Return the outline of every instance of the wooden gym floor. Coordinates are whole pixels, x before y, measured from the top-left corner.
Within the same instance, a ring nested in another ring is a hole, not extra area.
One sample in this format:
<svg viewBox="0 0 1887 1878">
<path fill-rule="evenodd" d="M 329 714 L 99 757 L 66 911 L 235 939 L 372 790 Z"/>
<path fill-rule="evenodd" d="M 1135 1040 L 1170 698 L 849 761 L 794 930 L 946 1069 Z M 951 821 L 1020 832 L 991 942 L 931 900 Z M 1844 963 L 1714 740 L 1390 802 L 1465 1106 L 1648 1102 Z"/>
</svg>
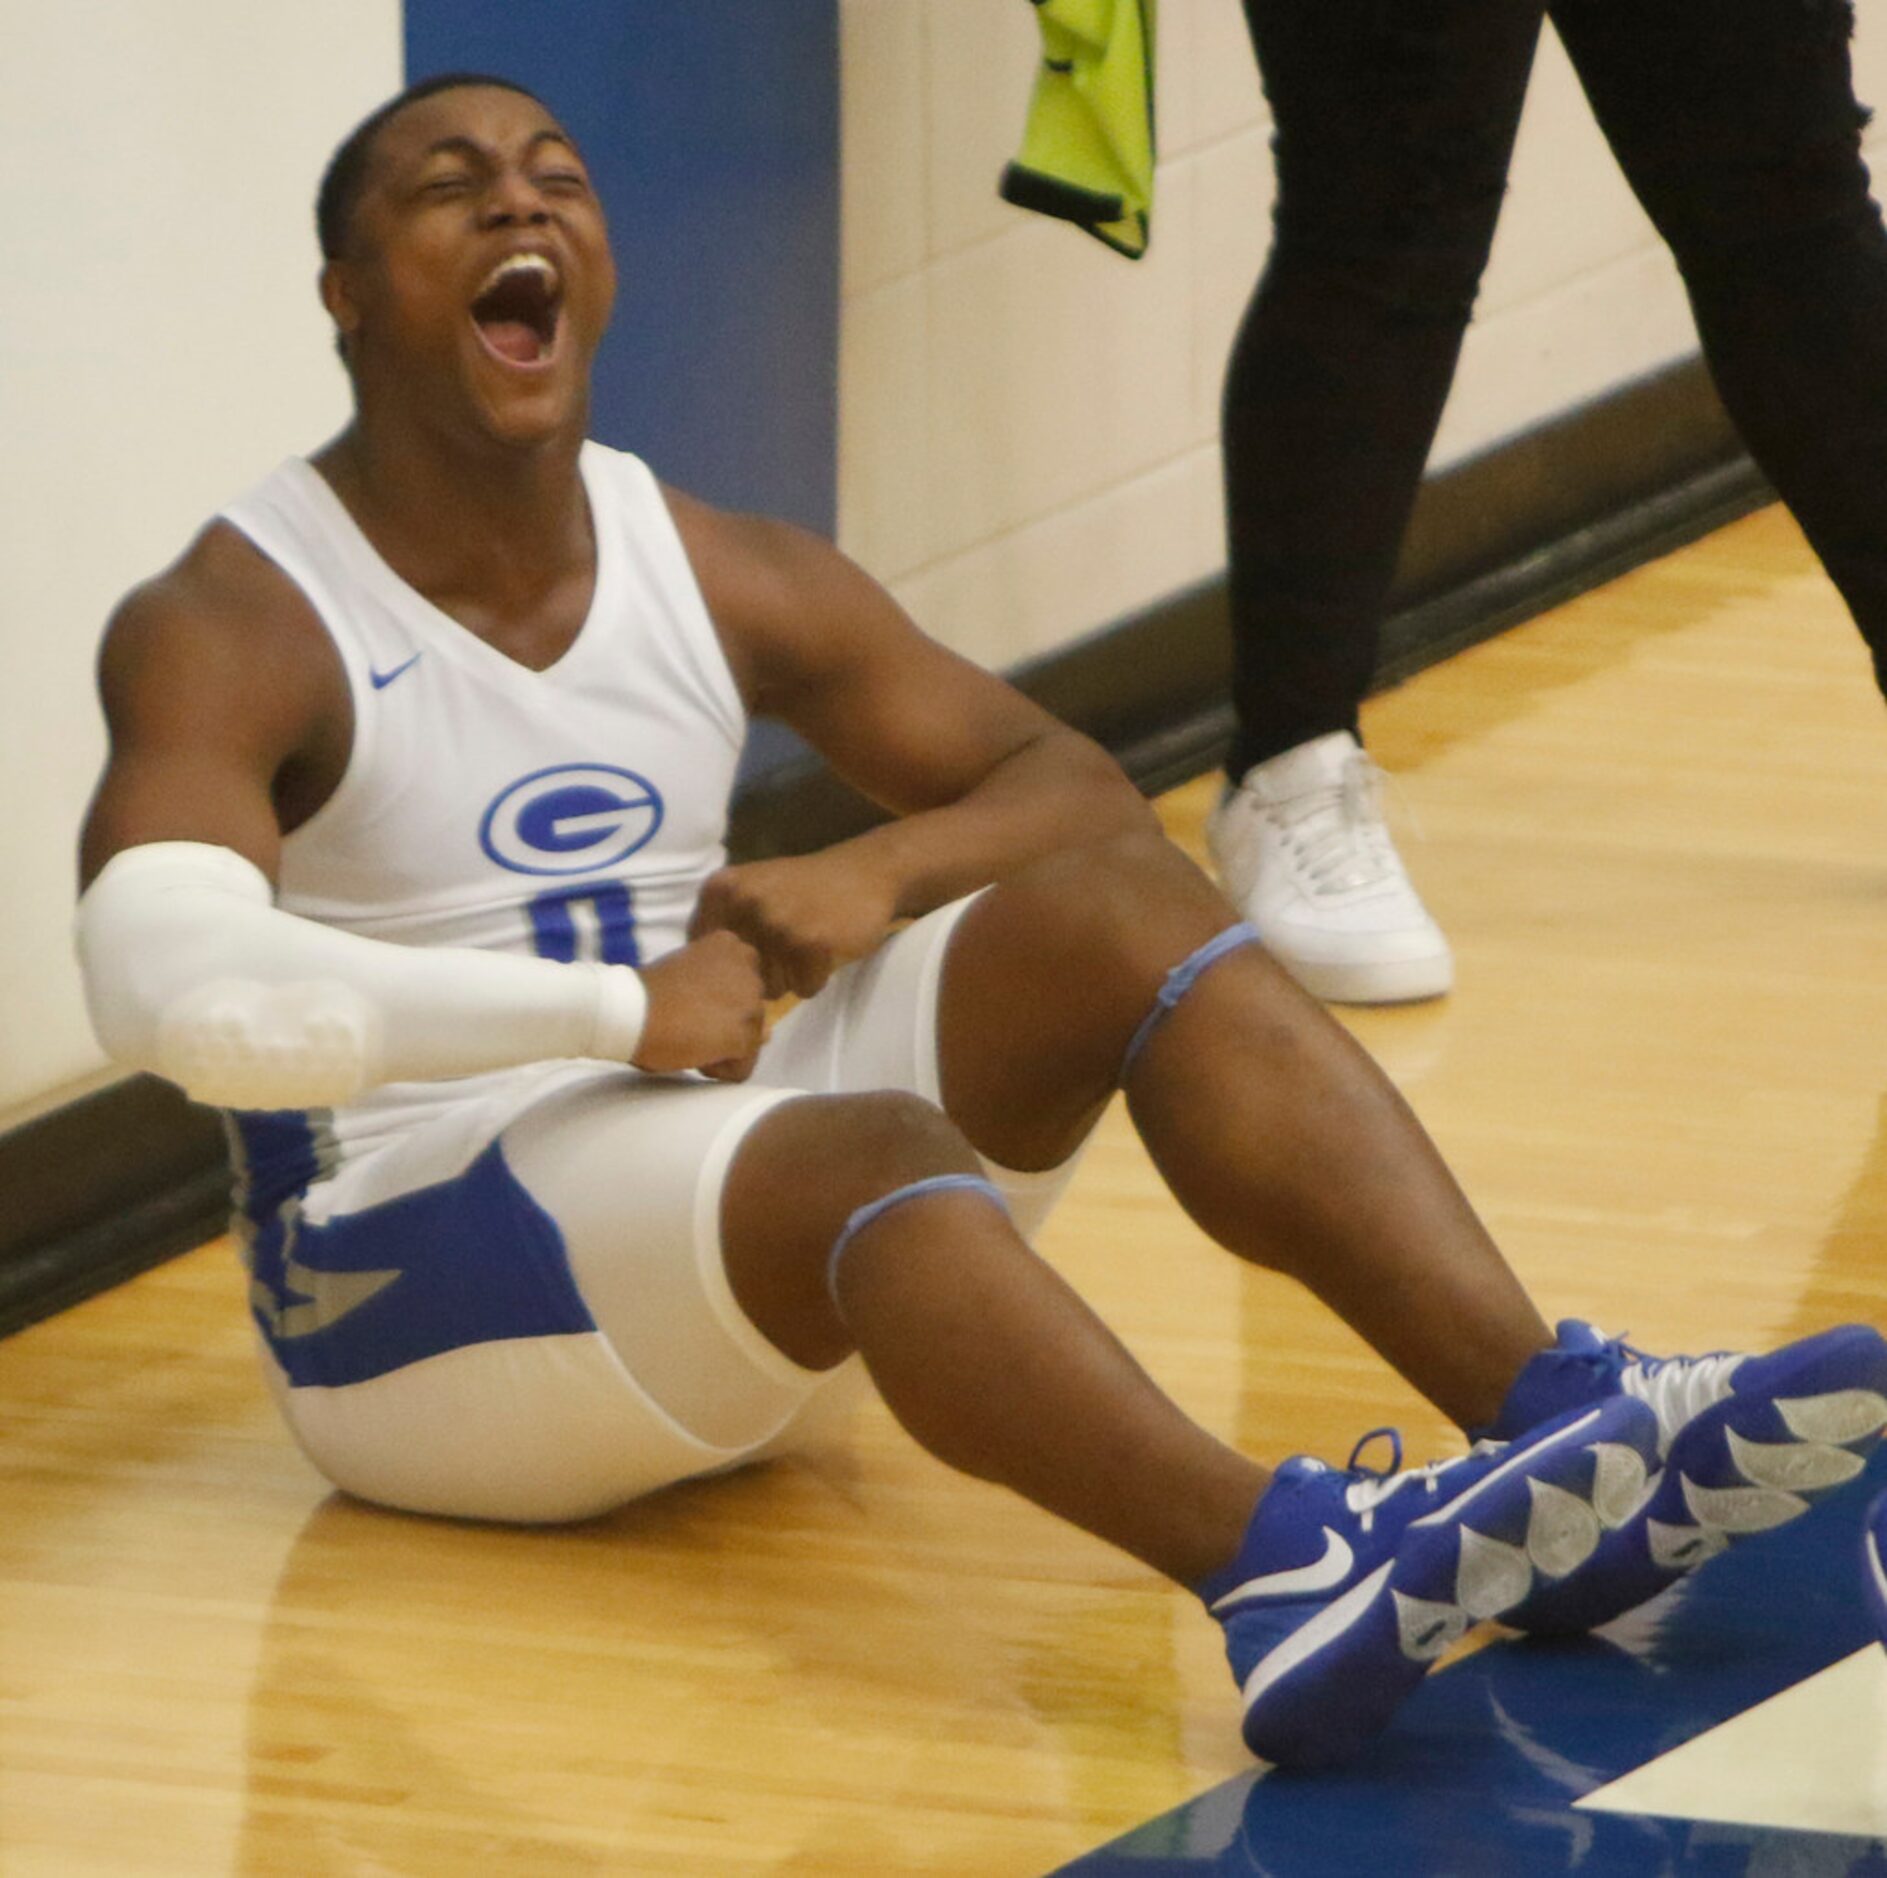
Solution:
<svg viewBox="0 0 1887 1878">
<path fill-rule="evenodd" d="M 329 1496 L 276 1422 L 251 1363 L 239 1275 L 219 1243 L 0 1345 L 0 1874 L 235 1873 L 1039 1874 L 1246 1767 L 1216 1633 L 1188 1600 L 1083 1536 L 928 1461 L 871 1405 L 812 1459 L 674 1491 L 581 1529 L 523 1533 L 399 1517 Z M 1440 1005 L 1346 1016 L 1433 1130 L 1547 1313 L 1586 1313 L 1652 1349 L 1767 1345 L 1836 1319 L 1887 1316 L 1887 725 L 1858 640 L 1785 515 L 1771 510 L 1455 660 L 1370 706 L 1370 743 L 1398 782 L 1403 852 L 1458 951 L 1460 988 Z M 1042 1246 L 1194 1415 L 1269 1459 L 1306 1448 L 1341 1462 L 1362 1429 L 1399 1422 L 1414 1460 L 1447 1443 L 1443 1422 L 1287 1284 L 1224 1260 L 1177 1215 L 1118 1113 L 1111 1115 Z M 1195 852 L 1210 782 L 1169 798 L 1168 825 Z"/>
</svg>

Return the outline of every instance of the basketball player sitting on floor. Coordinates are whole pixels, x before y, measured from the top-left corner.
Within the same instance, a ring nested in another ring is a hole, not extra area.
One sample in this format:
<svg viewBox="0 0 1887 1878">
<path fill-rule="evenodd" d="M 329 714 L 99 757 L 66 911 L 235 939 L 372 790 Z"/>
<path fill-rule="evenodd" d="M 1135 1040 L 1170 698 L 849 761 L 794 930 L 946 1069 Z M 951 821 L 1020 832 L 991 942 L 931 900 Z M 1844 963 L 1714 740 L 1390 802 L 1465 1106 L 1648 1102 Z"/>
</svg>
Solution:
<svg viewBox="0 0 1887 1878">
<path fill-rule="evenodd" d="M 1102 751 L 918 632 L 880 588 L 819 539 L 665 490 L 638 459 L 585 441 L 589 369 L 615 290 L 605 223 L 576 149 L 536 99 L 498 80 L 417 86 L 369 118 L 336 153 L 319 195 L 323 293 L 354 385 L 354 422 L 312 459 L 286 461 L 117 611 L 100 666 L 113 750 L 84 834 L 79 943 L 96 1025 L 112 1054 L 230 1110 L 255 1321 L 280 1409 L 316 1466 L 342 1489 L 396 1507 L 522 1522 L 575 1519 L 781 1447 L 854 1352 L 903 1426 L 942 1461 L 1015 1490 L 1197 1592 L 1224 1628 L 1253 1751 L 1279 1763 L 1322 1764 L 1357 1750 L 1472 1621 L 1563 1631 L 1603 1622 L 1857 1473 L 1887 1420 L 1887 1344 L 1856 1326 L 1764 1356 L 1650 1360 L 1580 1323 L 1543 1324 L 1404 1103 L 1363 1052 L 1275 967 Z M 1029 1245 L 1103 1106 L 1117 1088 L 1178 1203 L 1231 1253 L 1299 1278 L 1477 1441 L 1465 1457 L 1403 1472 L 1289 1459 L 1271 1473 L 1191 1424 Z M 749 712 L 782 718 L 898 819 L 803 859 L 725 865 L 724 813 Z M 791 991 L 804 1002 L 763 1042 L 763 1000 Z"/>
</svg>

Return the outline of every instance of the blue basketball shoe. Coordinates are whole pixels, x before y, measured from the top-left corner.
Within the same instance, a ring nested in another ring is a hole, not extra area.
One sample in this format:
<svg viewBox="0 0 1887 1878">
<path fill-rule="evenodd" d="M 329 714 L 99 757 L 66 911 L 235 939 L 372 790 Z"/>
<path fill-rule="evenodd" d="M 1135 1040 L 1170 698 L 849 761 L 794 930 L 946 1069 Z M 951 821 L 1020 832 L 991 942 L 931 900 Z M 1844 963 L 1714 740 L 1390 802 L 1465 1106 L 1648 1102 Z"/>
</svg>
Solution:
<svg viewBox="0 0 1887 1878">
<path fill-rule="evenodd" d="M 1833 1329 L 1764 1355 L 1721 1353 L 1699 1357 L 1652 1358 L 1576 1319 L 1560 1323 L 1556 1347 L 1534 1358 L 1517 1379 L 1489 1436 L 1514 1438 L 1534 1419 L 1562 1413 L 1570 1404 L 1627 1395 L 1646 1404 L 1657 1417 L 1659 1461 L 1634 1504 L 1577 1572 L 1543 1579 L 1503 1619 L 1517 1628 L 1544 1634 L 1582 1633 L 1638 1606 L 1744 1537 L 1782 1525 L 1861 1473 L 1887 1425 L 1887 1340 L 1867 1325 Z"/>
<path fill-rule="evenodd" d="M 1380 1731 L 1435 1660 L 1476 1621 L 1500 1615 L 1526 1598 L 1540 1571 L 1564 1576 L 1589 1557 L 1622 1507 L 1636 1497 L 1656 1454 L 1657 1418 L 1633 1396 L 1616 1393 L 1569 1411 L 1511 1443 L 1484 1442 L 1460 1459 L 1400 1472 L 1400 1440 L 1388 1429 L 1365 1436 L 1342 1471 L 1301 1456 L 1284 1462 L 1259 1503 L 1236 1560 L 1197 1589 L 1226 1632 L 1227 1653 L 1244 1699 L 1243 1739 L 1259 1758 L 1292 1768 L 1331 1765 L 1352 1756 Z M 1357 1464 L 1365 1447 L 1380 1434 L 1392 1442 L 1391 1468 L 1381 1471 Z"/>
<path fill-rule="evenodd" d="M 1887 1650 L 1887 1493 L 1881 1493 L 1872 1503 L 1865 1518 L 1863 1536 L 1863 1584 L 1867 1605 L 1883 1648 Z"/>
</svg>

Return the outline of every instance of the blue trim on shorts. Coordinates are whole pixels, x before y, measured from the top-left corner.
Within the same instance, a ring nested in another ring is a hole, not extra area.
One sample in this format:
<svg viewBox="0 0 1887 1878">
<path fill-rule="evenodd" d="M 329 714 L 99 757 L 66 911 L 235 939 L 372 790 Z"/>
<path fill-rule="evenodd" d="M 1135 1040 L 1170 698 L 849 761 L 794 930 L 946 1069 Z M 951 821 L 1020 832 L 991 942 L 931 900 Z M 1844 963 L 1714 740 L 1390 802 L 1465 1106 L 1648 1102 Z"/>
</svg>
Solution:
<svg viewBox="0 0 1887 1878">
<path fill-rule="evenodd" d="M 283 1204 L 299 1196 L 321 1171 L 313 1120 L 307 1110 L 224 1111 L 235 1136 L 236 1212 L 255 1226 L 264 1225 Z"/>
<path fill-rule="evenodd" d="M 252 1311 L 261 1332 L 293 1386 L 347 1386 L 456 1349 L 487 1342 L 591 1332 L 597 1326 L 572 1277 L 561 1230 L 512 1172 L 496 1141 L 458 1176 L 321 1224 L 309 1223 L 293 1205 L 258 1226 L 249 1252 Z"/>
</svg>

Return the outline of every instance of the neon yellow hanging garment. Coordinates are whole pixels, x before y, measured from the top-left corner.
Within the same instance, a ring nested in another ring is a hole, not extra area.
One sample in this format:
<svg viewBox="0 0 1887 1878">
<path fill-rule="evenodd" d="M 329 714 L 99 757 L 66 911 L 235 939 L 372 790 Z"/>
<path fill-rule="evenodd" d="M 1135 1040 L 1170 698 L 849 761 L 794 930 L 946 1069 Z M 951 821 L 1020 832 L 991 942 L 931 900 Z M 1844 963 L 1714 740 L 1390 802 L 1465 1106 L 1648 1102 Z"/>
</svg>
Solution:
<svg viewBox="0 0 1887 1878">
<path fill-rule="evenodd" d="M 999 187 L 1001 197 L 1022 207 L 1072 221 L 1119 252 L 1137 259 L 1148 246 L 1156 150 L 1154 116 L 1155 0 L 1034 0 L 1044 52 L 1034 87 L 1021 150 L 1004 171 Z"/>
</svg>

